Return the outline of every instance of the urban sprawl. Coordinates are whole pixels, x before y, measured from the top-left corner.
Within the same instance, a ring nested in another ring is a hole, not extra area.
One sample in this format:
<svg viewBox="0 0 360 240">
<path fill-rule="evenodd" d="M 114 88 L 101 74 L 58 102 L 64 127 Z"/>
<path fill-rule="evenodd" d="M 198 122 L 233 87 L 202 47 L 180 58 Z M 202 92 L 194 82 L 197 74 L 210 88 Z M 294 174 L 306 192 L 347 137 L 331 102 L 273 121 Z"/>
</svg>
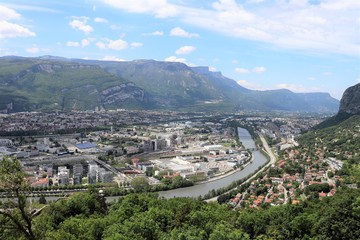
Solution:
<svg viewBox="0 0 360 240">
<path fill-rule="evenodd" d="M 268 116 L 264 114 L 252 114 L 212 115 L 200 113 L 190 113 L 118 110 L 112 111 L 96 111 L 39 113 L 31 112 L 0 115 L 0 157 L 13 156 L 20 159 L 32 188 L 45 195 L 52 195 L 59 188 L 63 193 L 82 190 L 83 186 L 95 185 L 104 188 L 108 186 L 127 189 L 134 189 L 135 181 L 140 178 L 150 186 L 165 184 L 174 179 L 183 179 L 195 184 L 202 184 L 207 181 L 214 181 L 240 170 L 253 162 L 252 149 L 245 148 L 237 134 L 238 127 L 246 128 L 253 133 L 253 137 L 264 136 L 278 160 L 250 182 L 246 188 L 241 188 L 235 196 L 225 200 L 233 207 L 257 207 L 263 204 L 278 205 L 288 203 L 296 204 L 309 194 L 304 190 L 309 186 L 328 187 L 319 193 L 319 197 L 332 196 L 336 191 L 336 182 L 342 180 L 333 173 L 342 167 L 341 162 L 333 158 L 326 158 L 320 155 L 316 160 L 308 159 L 304 162 L 299 160 L 302 153 L 292 147 L 297 147 L 296 136 L 322 121 L 319 117 L 305 117 L 288 115 Z M 302 171 L 291 171 L 292 166 L 301 167 Z M 66 186 L 78 186 L 67 190 Z M 278 157 L 280 151 L 282 158 Z"/>
</svg>

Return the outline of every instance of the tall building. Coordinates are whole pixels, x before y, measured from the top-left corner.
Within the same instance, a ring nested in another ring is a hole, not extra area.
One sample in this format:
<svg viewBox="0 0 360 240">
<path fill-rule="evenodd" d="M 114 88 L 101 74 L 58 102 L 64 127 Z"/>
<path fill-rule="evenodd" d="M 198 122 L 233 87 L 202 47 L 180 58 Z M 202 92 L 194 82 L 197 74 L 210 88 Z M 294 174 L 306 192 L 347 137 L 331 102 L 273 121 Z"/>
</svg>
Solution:
<svg viewBox="0 0 360 240">
<path fill-rule="evenodd" d="M 96 163 L 92 162 L 94 163 L 89 163 L 89 170 L 87 176 L 89 185 L 90 184 L 95 184 L 97 181 L 97 174 L 99 167 Z"/>
<path fill-rule="evenodd" d="M 77 164 L 73 165 L 73 179 L 74 185 L 78 185 L 82 184 L 82 177 L 84 169 L 83 168 L 82 164 Z"/>
<path fill-rule="evenodd" d="M 69 184 L 69 180 L 70 170 L 65 166 L 59 166 L 58 169 L 58 184 L 61 185 L 65 185 Z"/>
</svg>

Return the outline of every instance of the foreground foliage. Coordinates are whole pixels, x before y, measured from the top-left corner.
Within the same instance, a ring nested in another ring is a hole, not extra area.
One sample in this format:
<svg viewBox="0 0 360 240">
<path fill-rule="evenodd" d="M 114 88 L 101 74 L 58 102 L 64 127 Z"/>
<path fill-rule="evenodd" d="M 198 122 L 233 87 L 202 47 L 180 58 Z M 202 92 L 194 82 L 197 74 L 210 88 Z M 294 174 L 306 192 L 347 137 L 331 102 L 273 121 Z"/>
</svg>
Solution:
<svg viewBox="0 0 360 240">
<path fill-rule="evenodd" d="M 301 239 L 360 239 L 360 190 L 346 189 L 340 191 L 332 198 L 325 198 L 321 201 L 315 199 L 295 205 L 285 205 L 263 209 L 249 209 L 238 212 L 216 203 L 208 203 L 188 198 L 159 199 L 156 194 L 131 194 L 120 199 L 107 208 L 102 199 L 97 193 L 79 193 L 66 200 L 61 200 L 52 204 L 39 216 L 34 219 L 34 231 L 38 239 L 174 239 Z M 12 235 L 8 231 L 6 235 L 0 235 L 1 239 L 19 239 L 19 235 Z"/>
<path fill-rule="evenodd" d="M 0 239 L 6 239 L 9 234 L 15 239 L 23 235 L 27 239 L 31 240 L 36 239 L 33 231 L 32 222 L 31 208 L 29 209 L 27 202 L 27 193 L 29 189 L 29 186 L 25 180 L 25 175 L 22 169 L 20 162 L 16 159 L 5 157 L 0 160 L 0 188 L 9 198 L 0 203 Z"/>
</svg>

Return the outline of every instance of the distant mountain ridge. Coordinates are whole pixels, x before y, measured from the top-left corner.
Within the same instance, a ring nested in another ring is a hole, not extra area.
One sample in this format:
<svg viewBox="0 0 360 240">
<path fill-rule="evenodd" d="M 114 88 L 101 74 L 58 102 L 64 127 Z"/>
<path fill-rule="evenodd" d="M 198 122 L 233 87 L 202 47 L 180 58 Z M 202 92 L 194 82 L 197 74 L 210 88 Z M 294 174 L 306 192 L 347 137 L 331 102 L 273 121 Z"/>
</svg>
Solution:
<svg viewBox="0 0 360 240">
<path fill-rule="evenodd" d="M 184 79 L 188 79 L 189 76 L 196 76 L 197 79 L 202 79 L 202 86 L 206 86 L 210 92 L 203 89 L 198 89 L 197 92 L 201 92 L 200 97 L 205 91 L 204 100 L 207 95 L 207 101 L 215 102 L 219 105 L 236 110 L 290 111 L 307 112 L 336 112 L 339 106 L 339 101 L 333 98 L 327 93 L 294 93 L 285 89 L 280 90 L 256 91 L 247 89 L 241 86 L 235 81 L 225 77 L 219 72 L 211 72 L 208 67 L 189 67 L 183 63 L 166 62 L 162 62 L 151 60 L 135 60 L 130 62 L 117 62 L 93 61 L 93 63 L 99 65 L 108 71 L 135 83 L 145 89 L 150 90 L 145 84 L 152 84 L 157 83 L 161 88 L 161 93 L 168 93 L 169 89 L 165 88 L 169 80 L 169 76 L 177 76 L 171 80 Z M 177 91 L 187 91 L 181 85 L 174 85 Z M 211 108 L 210 103 L 202 107 Z M 197 74 L 188 74 L 192 71 Z M 193 104 L 197 101 L 192 100 Z M 84 60 L 75 60 L 82 62 Z M 152 77 L 156 74 L 156 78 Z"/>
<path fill-rule="evenodd" d="M 255 91 L 242 87 L 233 80 L 225 77 L 219 72 L 211 72 L 208 67 L 190 67 L 184 64 L 175 62 L 164 62 L 152 60 L 137 60 L 126 62 L 105 61 L 74 59 L 50 56 L 44 56 L 36 58 L 27 58 L 14 56 L 0 57 L 0 107 L 4 112 L 38 110 L 93 110 L 97 108 L 111 109 L 118 108 L 155 109 L 187 111 L 230 111 L 249 110 L 272 111 L 321 112 L 336 112 L 340 102 L 326 93 L 294 93 L 288 90 Z"/>
</svg>

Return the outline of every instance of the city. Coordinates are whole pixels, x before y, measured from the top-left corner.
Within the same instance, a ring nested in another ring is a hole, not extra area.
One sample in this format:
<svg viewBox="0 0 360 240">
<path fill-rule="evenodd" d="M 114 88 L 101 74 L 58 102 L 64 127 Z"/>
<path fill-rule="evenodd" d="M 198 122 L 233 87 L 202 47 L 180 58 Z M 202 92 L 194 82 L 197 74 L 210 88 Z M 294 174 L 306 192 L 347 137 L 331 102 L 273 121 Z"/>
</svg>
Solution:
<svg viewBox="0 0 360 240">
<path fill-rule="evenodd" d="M 139 190 L 133 183 L 142 178 L 148 191 L 159 191 L 213 181 L 240 171 L 253 162 L 252 149 L 245 148 L 238 136 L 237 127 L 244 127 L 265 137 L 275 154 L 282 151 L 286 158 L 272 164 L 271 168 L 261 173 L 262 177 L 252 181 L 246 190 L 227 200 L 231 206 L 237 207 L 246 205 L 256 207 L 262 204 L 280 205 L 290 201 L 294 203 L 307 196 L 303 194 L 305 188 L 309 185 L 327 183 L 334 188 L 327 192 L 327 197 L 335 192 L 335 181 L 340 177 L 335 175 L 329 178 L 329 172 L 333 172 L 326 162 L 332 160 L 321 158 L 316 162 L 310 161 L 300 166 L 302 172 L 291 172 L 288 160 L 298 163 L 293 157 L 300 153 L 288 149 L 299 145 L 295 139 L 298 135 L 319 123 L 323 119 L 318 116 L 311 117 L 288 116 L 268 116 L 264 113 L 257 116 L 249 116 L 249 114 L 204 116 L 200 113 L 187 115 L 174 112 L 164 112 L 118 110 L 116 111 L 74 112 L 67 114 L 59 112 L 53 113 L 22 113 L 3 115 L 1 119 L 2 125 L 2 133 L 10 135 L 0 139 L 0 155 L 5 156 L 14 156 L 21 160 L 29 181 L 35 193 L 49 196 L 82 191 L 92 184 L 100 188 L 122 188 L 125 192 Z M 37 133 L 37 135 L 21 136 L 10 136 L 13 132 L 25 131 L 29 133 Z M 182 179 L 180 184 L 172 184 L 175 178 Z M 54 130 L 62 129 L 64 135 Z"/>
</svg>

